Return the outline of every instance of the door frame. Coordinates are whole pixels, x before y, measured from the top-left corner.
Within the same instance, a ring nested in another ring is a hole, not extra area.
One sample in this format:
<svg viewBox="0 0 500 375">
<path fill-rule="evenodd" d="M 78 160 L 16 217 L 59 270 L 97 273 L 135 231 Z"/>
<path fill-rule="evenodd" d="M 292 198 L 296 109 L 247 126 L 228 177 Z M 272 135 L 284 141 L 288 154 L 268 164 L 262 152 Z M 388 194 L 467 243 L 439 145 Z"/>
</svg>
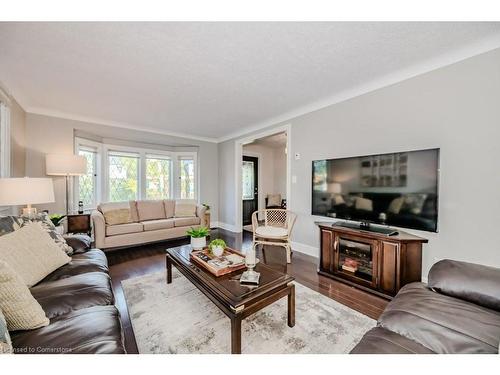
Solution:
<svg viewBox="0 0 500 375">
<path fill-rule="evenodd" d="M 286 151 L 287 149 L 286 165 L 286 189 L 287 209 L 291 211 L 291 182 L 292 178 L 291 174 L 292 150 L 292 144 L 291 123 L 276 127 L 248 136 L 243 137 L 235 140 L 235 154 L 234 165 L 235 185 L 234 210 L 235 220 L 234 231 L 239 233 L 243 231 L 242 226 L 242 213 L 243 209 L 242 192 L 242 186 L 241 165 L 243 154 L 243 146 L 253 142 L 257 139 L 283 132 L 285 132 L 287 136 Z M 259 165 L 259 174 L 261 173 L 261 169 Z M 259 185 L 261 181 L 261 178 L 259 178 Z"/>
</svg>

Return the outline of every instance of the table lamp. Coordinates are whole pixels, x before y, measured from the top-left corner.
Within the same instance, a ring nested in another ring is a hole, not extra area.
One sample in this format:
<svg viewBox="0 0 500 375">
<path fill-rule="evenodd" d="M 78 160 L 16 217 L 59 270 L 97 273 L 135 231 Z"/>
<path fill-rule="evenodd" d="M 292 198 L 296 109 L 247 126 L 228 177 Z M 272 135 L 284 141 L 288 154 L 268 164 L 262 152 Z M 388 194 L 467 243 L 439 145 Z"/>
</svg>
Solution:
<svg viewBox="0 0 500 375">
<path fill-rule="evenodd" d="M 69 204 L 68 200 L 69 192 L 69 177 L 74 176 L 80 176 L 86 174 L 87 170 L 87 162 L 86 157 L 72 154 L 46 154 L 46 174 L 54 176 L 66 176 L 66 214 L 69 214 Z"/>
<path fill-rule="evenodd" d="M 22 178 L 0 178 L 0 206 L 28 205 L 23 210 L 23 216 L 33 217 L 37 212 L 36 208 L 32 208 L 31 205 L 34 204 L 53 203 L 55 200 L 54 196 L 53 181 L 49 178 L 30 178 L 26 177 Z"/>
</svg>

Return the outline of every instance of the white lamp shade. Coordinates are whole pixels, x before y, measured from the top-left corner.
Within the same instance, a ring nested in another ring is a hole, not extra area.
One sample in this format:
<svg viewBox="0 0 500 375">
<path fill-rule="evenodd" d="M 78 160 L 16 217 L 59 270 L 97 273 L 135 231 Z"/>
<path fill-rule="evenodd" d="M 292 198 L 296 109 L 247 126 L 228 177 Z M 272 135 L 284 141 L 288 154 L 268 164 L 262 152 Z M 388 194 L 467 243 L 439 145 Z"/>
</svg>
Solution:
<svg viewBox="0 0 500 375">
<path fill-rule="evenodd" d="M 4 178 L 0 179 L 0 206 L 21 205 L 51 203 L 55 201 L 53 183 L 52 178 Z"/>
<path fill-rule="evenodd" d="M 46 154 L 46 175 L 63 176 L 77 176 L 86 174 L 87 170 L 87 164 L 86 160 L 84 156 L 75 155 L 71 154 Z"/>
</svg>

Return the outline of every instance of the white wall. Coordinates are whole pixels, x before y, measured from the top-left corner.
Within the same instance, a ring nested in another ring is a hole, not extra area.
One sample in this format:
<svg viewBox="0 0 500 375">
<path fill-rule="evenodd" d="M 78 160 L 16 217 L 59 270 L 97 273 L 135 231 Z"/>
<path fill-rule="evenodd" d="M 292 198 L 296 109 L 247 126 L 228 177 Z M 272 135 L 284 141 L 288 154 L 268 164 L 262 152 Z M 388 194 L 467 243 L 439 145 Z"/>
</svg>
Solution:
<svg viewBox="0 0 500 375">
<path fill-rule="evenodd" d="M 31 114 L 27 114 L 26 119 L 26 175 L 32 177 L 45 177 L 45 153 L 74 153 L 74 134 L 82 135 L 87 134 L 106 140 L 115 140 L 119 143 L 167 150 L 170 146 L 196 148 L 198 152 L 198 166 L 200 173 L 200 202 L 209 204 L 211 208 L 212 221 L 216 222 L 218 218 L 218 202 L 219 198 L 218 189 L 218 148 L 217 144 L 164 135 L 113 127 L 46 116 Z M 47 205 L 39 205 L 39 208 L 48 209 L 52 212 L 65 212 L 65 188 L 64 177 L 54 179 L 54 185 L 56 197 L 56 203 Z"/>
<path fill-rule="evenodd" d="M 500 251 L 495 234 L 500 220 L 500 50 L 495 50 L 399 83 L 287 121 L 292 124 L 291 153 L 301 153 L 301 159 L 292 161 L 291 172 L 297 182 L 291 187 L 291 209 L 299 215 L 292 240 L 313 248 L 319 254 L 319 232 L 314 222 L 323 219 L 311 216 L 311 160 L 441 147 L 439 233 L 408 231 L 429 238 L 429 244 L 424 246 L 423 277 L 438 258 L 460 259 L 500 267 Z M 234 139 L 219 145 L 219 157 L 221 161 L 220 184 L 224 191 L 220 198 L 220 221 L 234 225 L 234 163 Z"/>
</svg>

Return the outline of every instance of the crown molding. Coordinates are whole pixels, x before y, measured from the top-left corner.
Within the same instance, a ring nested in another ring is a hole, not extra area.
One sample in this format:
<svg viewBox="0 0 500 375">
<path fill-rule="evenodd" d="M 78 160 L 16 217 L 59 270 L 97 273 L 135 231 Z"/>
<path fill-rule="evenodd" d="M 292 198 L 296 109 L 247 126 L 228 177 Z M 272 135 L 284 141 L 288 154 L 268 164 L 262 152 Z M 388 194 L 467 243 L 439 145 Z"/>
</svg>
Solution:
<svg viewBox="0 0 500 375">
<path fill-rule="evenodd" d="M 75 121 L 84 122 L 100 125 L 122 128 L 139 131 L 147 132 L 192 140 L 214 143 L 219 141 L 215 138 L 198 136 L 182 133 L 175 132 L 139 125 L 121 122 L 113 121 L 97 118 L 78 115 L 41 107 L 35 107 L 28 106 L 24 108 L 27 113 L 46 116 Z"/>
<path fill-rule="evenodd" d="M 409 79 L 459 62 L 478 55 L 500 48 L 500 33 L 479 42 L 428 60 L 405 69 L 400 70 L 347 90 L 329 97 L 295 109 L 280 115 L 249 126 L 223 137 L 217 139 L 218 143 L 238 138 L 263 129 L 269 127 L 277 125 L 284 122 L 290 122 L 292 119 L 365 94 L 402 82 Z"/>
</svg>

